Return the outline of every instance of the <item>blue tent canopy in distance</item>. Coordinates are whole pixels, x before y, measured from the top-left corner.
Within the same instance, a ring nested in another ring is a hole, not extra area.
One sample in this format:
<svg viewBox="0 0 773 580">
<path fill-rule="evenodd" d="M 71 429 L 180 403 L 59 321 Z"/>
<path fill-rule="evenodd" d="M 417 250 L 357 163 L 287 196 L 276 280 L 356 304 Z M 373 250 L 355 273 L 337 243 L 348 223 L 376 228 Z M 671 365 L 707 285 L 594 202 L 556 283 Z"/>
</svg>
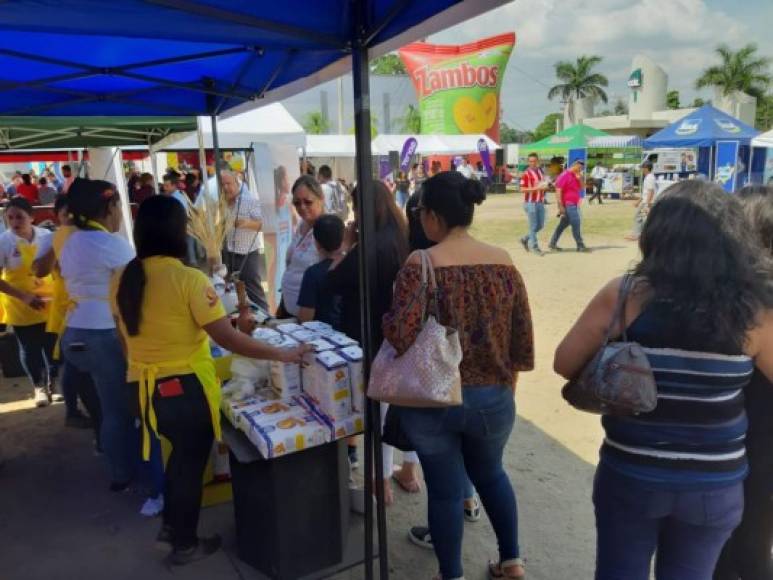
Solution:
<svg viewBox="0 0 773 580">
<path fill-rule="evenodd" d="M 737 141 L 748 145 L 751 139 L 759 135 L 759 131 L 710 105 L 706 105 L 661 130 L 644 141 L 644 147 L 648 149 L 661 148 L 700 147 L 710 147 L 723 140 Z"/>
<path fill-rule="evenodd" d="M 276 101 L 346 72 L 349 68 L 356 7 L 361 6 L 369 26 L 358 34 L 361 44 L 370 48 L 371 58 L 504 4 L 510 0 L 285 0 L 270 3 L 239 0 L 124 0 L 115 3 L 102 0 L 7 0 L 0 5 L 0 116 L 82 116 L 212 115 L 236 108 L 243 110 Z"/>
</svg>

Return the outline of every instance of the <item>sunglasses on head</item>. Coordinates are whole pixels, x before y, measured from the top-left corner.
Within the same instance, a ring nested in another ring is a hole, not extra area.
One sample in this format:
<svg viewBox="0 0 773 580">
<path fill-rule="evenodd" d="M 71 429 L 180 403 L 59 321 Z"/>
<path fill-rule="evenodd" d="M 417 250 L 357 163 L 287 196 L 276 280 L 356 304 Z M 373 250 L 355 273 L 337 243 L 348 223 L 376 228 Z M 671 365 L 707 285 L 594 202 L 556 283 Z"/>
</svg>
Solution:
<svg viewBox="0 0 773 580">
<path fill-rule="evenodd" d="M 309 207 L 313 205 L 314 204 L 314 200 L 305 199 L 301 200 L 302 199 L 296 199 L 298 200 L 293 200 L 292 204 L 296 207 L 300 207 L 302 206 Z"/>
</svg>

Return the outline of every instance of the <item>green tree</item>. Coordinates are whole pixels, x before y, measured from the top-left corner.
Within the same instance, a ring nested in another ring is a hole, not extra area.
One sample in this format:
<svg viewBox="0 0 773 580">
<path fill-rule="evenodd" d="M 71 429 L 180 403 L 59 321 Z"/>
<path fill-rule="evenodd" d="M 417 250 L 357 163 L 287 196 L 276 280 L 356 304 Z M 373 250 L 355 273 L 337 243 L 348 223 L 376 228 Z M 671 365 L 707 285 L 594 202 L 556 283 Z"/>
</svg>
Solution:
<svg viewBox="0 0 773 580">
<path fill-rule="evenodd" d="M 329 121 L 321 112 L 317 111 L 315 112 L 311 112 L 306 115 L 302 125 L 306 133 L 315 135 L 324 134 L 328 132 L 330 126 Z"/>
<path fill-rule="evenodd" d="M 377 117 L 371 113 L 370 117 L 371 125 L 371 139 L 375 138 L 378 134 L 378 129 L 377 125 L 378 121 Z M 354 134 L 355 132 L 354 126 L 349 129 L 349 134 Z"/>
<path fill-rule="evenodd" d="M 762 131 L 767 131 L 773 128 L 773 93 L 764 95 L 762 99 L 758 100 L 755 127 Z"/>
<path fill-rule="evenodd" d="M 419 108 L 413 105 L 409 105 L 405 115 L 400 119 L 403 132 L 416 135 L 421 133 L 421 116 Z"/>
<path fill-rule="evenodd" d="M 548 99 L 552 100 L 558 97 L 566 103 L 569 119 L 574 123 L 574 106 L 576 101 L 583 98 L 591 97 L 604 103 L 608 103 L 608 97 L 603 88 L 608 86 L 608 80 L 604 75 L 594 72 L 593 68 L 602 62 L 602 58 L 598 56 L 588 56 L 584 55 L 577 58 L 575 63 L 564 61 L 556 62 L 555 67 L 556 77 L 560 82 L 551 88 L 548 93 Z"/>
<path fill-rule="evenodd" d="M 522 131 L 515 128 L 511 127 L 505 122 L 500 122 L 500 141 L 502 144 L 511 143 L 529 143 L 534 141 L 533 133 L 529 131 Z"/>
<path fill-rule="evenodd" d="M 666 96 L 667 104 L 668 109 L 677 109 L 681 108 L 680 101 L 680 94 L 678 90 L 669 90 Z"/>
<path fill-rule="evenodd" d="M 708 102 L 703 99 L 704 98 L 696 97 L 693 101 L 690 107 L 695 108 L 700 108 L 706 105 L 707 103 Z"/>
<path fill-rule="evenodd" d="M 754 44 L 749 44 L 734 53 L 727 45 L 721 45 L 715 49 L 722 63 L 707 68 L 695 83 L 696 89 L 711 88 L 717 88 L 726 96 L 736 91 L 740 91 L 760 99 L 764 97 L 772 79 L 769 68 L 771 62 L 770 58 L 757 55 L 758 47 Z"/>
<path fill-rule="evenodd" d="M 375 59 L 369 63 L 371 73 L 377 75 L 407 75 L 407 70 L 403 62 L 397 54 L 391 53 Z"/>
<path fill-rule="evenodd" d="M 534 141 L 538 141 L 556 133 L 556 129 L 557 121 L 561 120 L 564 116 L 560 113 L 552 113 L 547 115 L 544 119 L 535 129 L 532 133 Z"/>
</svg>

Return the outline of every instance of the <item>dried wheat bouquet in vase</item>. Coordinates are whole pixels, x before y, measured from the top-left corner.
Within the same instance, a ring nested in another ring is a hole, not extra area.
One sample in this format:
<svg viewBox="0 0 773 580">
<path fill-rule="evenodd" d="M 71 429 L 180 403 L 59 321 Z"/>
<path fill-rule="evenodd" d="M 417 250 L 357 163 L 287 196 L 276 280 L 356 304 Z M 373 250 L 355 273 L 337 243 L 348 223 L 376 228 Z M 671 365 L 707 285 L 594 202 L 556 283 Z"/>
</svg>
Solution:
<svg viewBox="0 0 773 580">
<path fill-rule="evenodd" d="M 231 229 L 227 218 L 229 213 L 227 202 L 221 193 L 215 200 L 211 195 L 202 194 L 197 204 L 189 204 L 188 233 L 202 244 L 205 250 L 210 271 L 209 276 L 219 271 L 222 264 L 222 250 L 224 242 Z"/>
</svg>

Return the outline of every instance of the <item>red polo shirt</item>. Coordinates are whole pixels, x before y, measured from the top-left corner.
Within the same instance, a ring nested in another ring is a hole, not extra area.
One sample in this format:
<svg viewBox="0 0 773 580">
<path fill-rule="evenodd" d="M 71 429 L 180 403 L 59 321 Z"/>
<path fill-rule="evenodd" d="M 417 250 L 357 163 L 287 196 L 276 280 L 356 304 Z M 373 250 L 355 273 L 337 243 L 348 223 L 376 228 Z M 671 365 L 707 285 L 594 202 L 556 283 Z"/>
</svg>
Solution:
<svg viewBox="0 0 773 580">
<path fill-rule="evenodd" d="M 581 198 L 580 194 L 582 189 L 582 184 L 578 176 L 570 170 L 565 170 L 558 178 L 555 184 L 556 188 L 561 190 L 561 202 L 564 206 L 569 205 L 579 205 Z"/>
</svg>

